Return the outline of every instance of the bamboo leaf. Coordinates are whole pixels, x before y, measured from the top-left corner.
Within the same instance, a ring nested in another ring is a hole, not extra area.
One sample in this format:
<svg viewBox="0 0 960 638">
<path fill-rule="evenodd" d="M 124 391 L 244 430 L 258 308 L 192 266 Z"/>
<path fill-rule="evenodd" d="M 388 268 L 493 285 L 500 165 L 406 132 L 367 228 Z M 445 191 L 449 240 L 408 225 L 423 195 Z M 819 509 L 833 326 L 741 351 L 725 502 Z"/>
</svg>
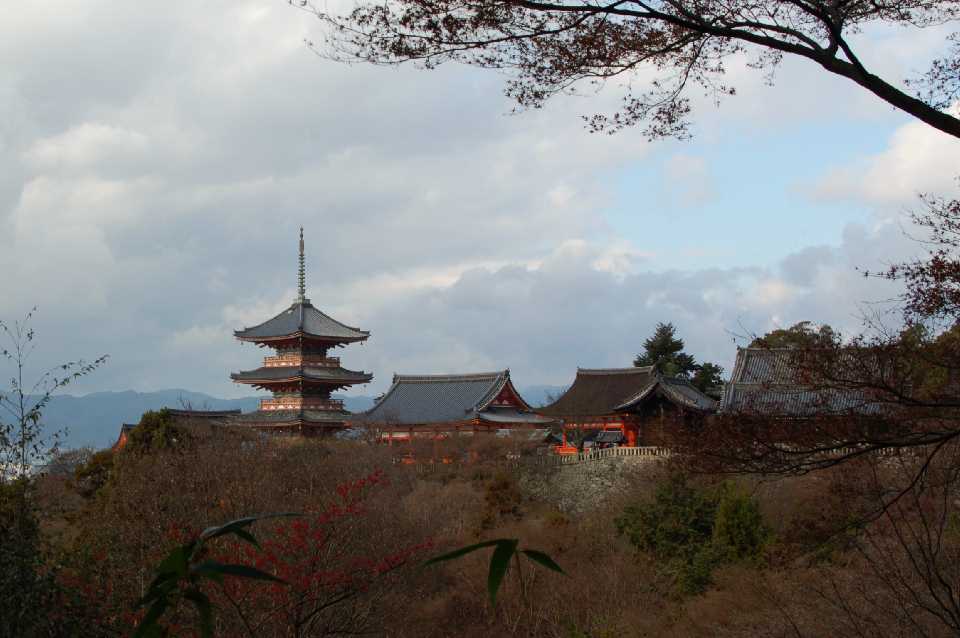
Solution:
<svg viewBox="0 0 960 638">
<path fill-rule="evenodd" d="M 194 568 L 194 574 L 209 576 L 216 574 L 253 579 L 264 580 L 280 583 L 286 583 L 283 580 L 256 568 L 244 565 L 236 564 L 226 564 L 213 561 L 205 561 Z"/>
<path fill-rule="evenodd" d="M 242 529 L 249 526 L 253 523 L 261 520 L 284 517 L 298 517 L 303 515 L 296 513 L 287 513 L 274 513 L 256 516 L 246 517 L 234 520 L 219 526 L 209 527 L 202 532 L 200 536 L 201 541 L 205 541 L 225 535 L 230 534 L 238 535 L 245 540 L 253 537 Z M 246 536 L 241 535 L 245 532 Z"/>
<path fill-rule="evenodd" d="M 423 567 L 441 562 L 455 559 L 483 548 L 496 546 L 510 539 L 495 539 L 497 540 L 486 541 L 463 547 L 430 559 L 423 563 Z"/>
<path fill-rule="evenodd" d="M 531 560 L 551 570 L 565 575 L 565 573 L 559 565 L 547 554 L 536 550 L 521 550 L 521 552 Z"/>
<path fill-rule="evenodd" d="M 213 638 L 213 609 L 210 601 L 206 594 L 196 589 L 191 589 L 184 592 L 184 597 L 194 603 L 200 616 L 200 622 L 201 636 L 204 638 Z"/>
<path fill-rule="evenodd" d="M 148 638 L 162 635 L 161 629 L 157 622 L 165 610 L 168 604 L 167 598 L 161 598 L 154 603 L 140 622 L 131 638 Z"/>
<path fill-rule="evenodd" d="M 170 552 L 159 565 L 156 572 L 161 575 L 166 574 L 175 574 L 180 577 L 186 576 L 188 571 L 189 557 L 192 551 L 193 543 L 186 545 L 177 547 Z"/>
<path fill-rule="evenodd" d="M 488 578 L 488 592 L 490 596 L 491 605 L 496 606 L 496 597 L 504 576 L 509 566 L 510 561 L 516 552 L 518 541 L 517 539 L 503 539 L 497 545 L 491 557 Z"/>
</svg>

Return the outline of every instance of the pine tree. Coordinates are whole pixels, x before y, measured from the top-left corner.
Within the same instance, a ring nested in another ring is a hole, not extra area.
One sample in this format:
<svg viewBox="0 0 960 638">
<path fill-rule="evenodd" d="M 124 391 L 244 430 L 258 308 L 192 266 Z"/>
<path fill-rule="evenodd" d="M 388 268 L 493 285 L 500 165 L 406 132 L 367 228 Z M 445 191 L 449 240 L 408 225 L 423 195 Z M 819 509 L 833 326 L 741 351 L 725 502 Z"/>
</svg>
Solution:
<svg viewBox="0 0 960 638">
<path fill-rule="evenodd" d="M 653 366 L 663 375 L 688 379 L 696 387 L 705 393 L 715 395 L 715 389 L 723 385 L 723 367 L 709 362 L 697 363 L 694 357 L 684 352 L 684 341 L 676 336 L 676 330 L 672 323 L 658 322 L 654 334 L 644 342 L 644 352 L 635 356 L 634 365 L 638 367 Z"/>
<path fill-rule="evenodd" d="M 654 334 L 644 342 L 644 351 L 635 358 L 634 365 L 638 367 L 654 365 L 663 375 L 687 377 L 697 368 L 695 359 L 684 352 L 684 341 L 676 337 L 676 330 L 672 323 L 666 323 L 658 322 Z"/>
<path fill-rule="evenodd" d="M 706 394 L 717 399 L 722 392 L 723 382 L 722 374 L 723 372 L 723 367 L 710 362 L 705 362 L 696 366 L 696 370 L 690 380 L 691 384 Z"/>
</svg>

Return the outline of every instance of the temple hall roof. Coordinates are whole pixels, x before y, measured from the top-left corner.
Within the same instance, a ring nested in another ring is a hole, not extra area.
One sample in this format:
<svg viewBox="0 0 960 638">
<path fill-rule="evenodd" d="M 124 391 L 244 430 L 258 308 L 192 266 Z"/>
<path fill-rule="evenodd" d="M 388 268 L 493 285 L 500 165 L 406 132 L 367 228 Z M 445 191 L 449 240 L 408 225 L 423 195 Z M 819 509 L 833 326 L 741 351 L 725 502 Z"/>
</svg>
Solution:
<svg viewBox="0 0 960 638">
<path fill-rule="evenodd" d="M 330 317 L 316 308 L 306 299 L 298 299 L 291 306 L 274 317 L 256 326 L 239 330 L 234 333 L 238 339 L 252 341 L 276 339 L 300 334 L 336 342 L 351 342 L 367 340 L 369 332 L 346 325 Z"/>
<path fill-rule="evenodd" d="M 636 396 L 629 399 L 619 406 L 618 409 L 626 410 L 638 405 L 648 398 L 658 393 L 676 405 L 706 413 L 715 411 L 718 405 L 717 401 L 706 395 L 684 378 L 666 377 L 657 374 L 642 392 Z"/>
<path fill-rule="evenodd" d="M 719 409 L 723 413 L 738 413 L 770 416 L 809 417 L 817 415 L 866 414 L 878 414 L 882 408 L 863 391 L 852 388 L 844 388 L 802 379 L 812 375 L 804 373 L 802 359 L 806 351 L 794 348 L 740 348 L 738 353 L 730 380 L 725 386 Z"/>
<path fill-rule="evenodd" d="M 572 386 L 554 403 L 537 409 L 538 413 L 549 416 L 594 416 L 611 415 L 623 410 L 622 405 L 636 398 L 649 386 L 655 375 L 652 366 L 642 367 L 597 369 L 588 369 L 578 368 L 576 377 Z"/>
<path fill-rule="evenodd" d="M 545 426 L 555 423 L 554 419 L 530 412 L 522 411 L 512 408 L 490 407 L 477 413 L 477 416 L 481 421 L 494 424 L 514 424 L 521 423 L 533 426 Z"/>
<path fill-rule="evenodd" d="M 531 411 L 495 408 L 490 405 L 505 386 L 510 385 L 516 398 L 520 396 L 512 387 L 508 370 L 486 373 L 451 375 L 395 375 L 390 388 L 374 407 L 360 416 L 361 421 L 392 424 L 422 424 L 460 422 L 478 417 L 495 422 L 515 423 L 519 420 L 532 423 L 541 423 Z"/>
</svg>

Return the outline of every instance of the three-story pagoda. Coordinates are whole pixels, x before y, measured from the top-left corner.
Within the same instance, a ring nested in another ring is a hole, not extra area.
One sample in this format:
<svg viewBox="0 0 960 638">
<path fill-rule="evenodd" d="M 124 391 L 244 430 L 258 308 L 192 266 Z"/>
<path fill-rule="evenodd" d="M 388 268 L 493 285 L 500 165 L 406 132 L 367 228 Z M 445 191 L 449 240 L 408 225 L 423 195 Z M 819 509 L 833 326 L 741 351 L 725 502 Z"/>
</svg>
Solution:
<svg viewBox="0 0 960 638">
<path fill-rule="evenodd" d="M 265 357 L 263 366 L 257 369 L 230 374 L 234 381 L 272 392 L 272 397 L 261 399 L 259 410 L 241 416 L 236 422 L 267 431 L 315 435 L 344 427 L 348 415 L 342 401 L 332 398 L 331 393 L 356 384 L 369 383 L 373 374 L 348 370 L 341 367 L 339 358 L 327 355 L 330 350 L 350 343 L 366 341 L 370 333 L 342 324 L 314 307 L 306 296 L 303 229 L 301 227 L 299 249 L 298 295 L 293 304 L 276 316 L 256 326 L 234 332 L 237 339 L 273 349 L 276 354 Z"/>
</svg>

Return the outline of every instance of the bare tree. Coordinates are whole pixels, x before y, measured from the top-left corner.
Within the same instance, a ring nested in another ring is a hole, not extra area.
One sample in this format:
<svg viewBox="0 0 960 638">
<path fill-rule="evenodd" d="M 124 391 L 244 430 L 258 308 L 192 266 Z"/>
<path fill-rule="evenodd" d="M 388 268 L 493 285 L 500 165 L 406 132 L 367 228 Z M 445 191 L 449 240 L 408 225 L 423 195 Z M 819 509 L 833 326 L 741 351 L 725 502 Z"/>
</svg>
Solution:
<svg viewBox="0 0 960 638">
<path fill-rule="evenodd" d="M 29 312 L 23 320 L 10 324 L 0 321 L 0 329 L 9 343 L 0 353 L 13 368 L 9 390 L 0 394 L 0 405 L 6 413 L 6 418 L 0 417 L 0 484 L 16 477 L 27 476 L 35 465 L 47 458 L 56 451 L 59 432 L 46 435 L 43 430 L 42 411 L 56 392 L 76 380 L 94 371 L 106 361 L 107 354 L 89 363 L 82 360 L 64 363 L 42 372 L 30 387 L 25 379 L 26 366 L 36 346 L 34 330 L 30 326 L 35 309 Z"/>
</svg>

